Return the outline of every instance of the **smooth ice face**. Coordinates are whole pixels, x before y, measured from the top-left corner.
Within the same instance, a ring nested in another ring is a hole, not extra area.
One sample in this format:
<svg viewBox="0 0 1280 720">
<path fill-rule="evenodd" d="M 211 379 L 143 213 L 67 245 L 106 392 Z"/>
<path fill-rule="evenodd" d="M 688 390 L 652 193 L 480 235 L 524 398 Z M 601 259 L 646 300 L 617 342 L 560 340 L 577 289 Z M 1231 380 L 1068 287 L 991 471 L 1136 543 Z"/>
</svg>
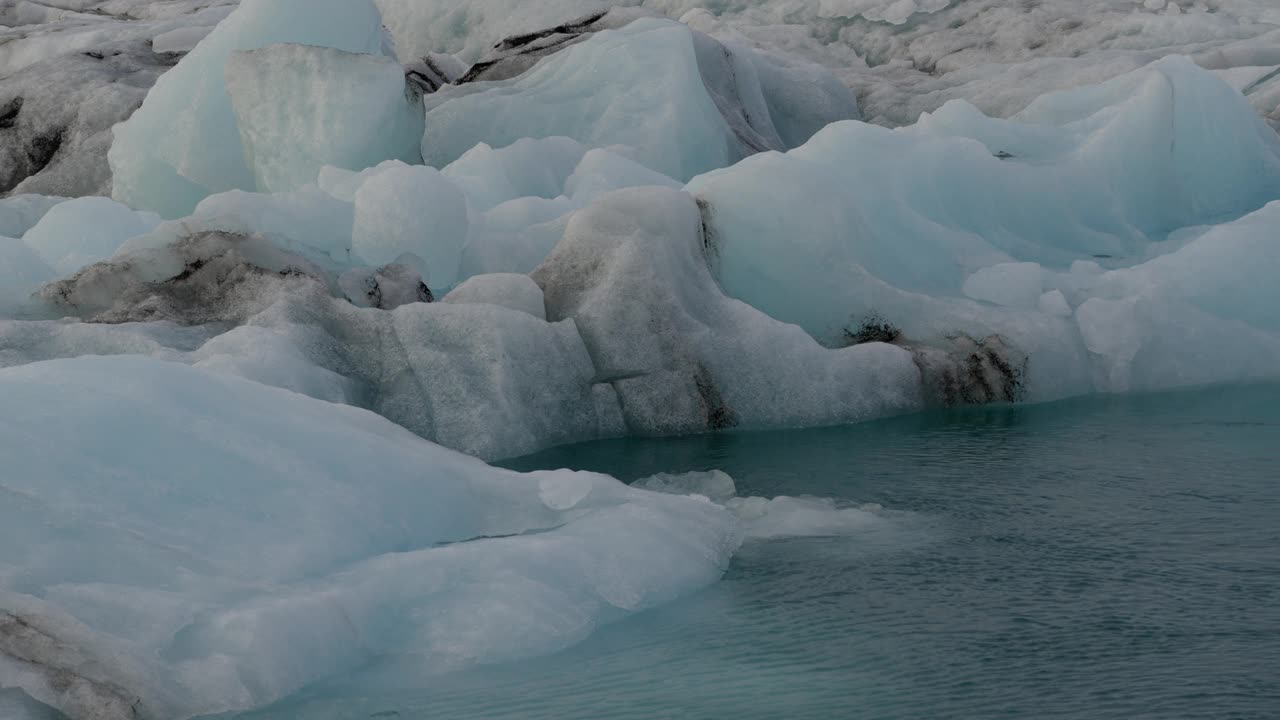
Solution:
<svg viewBox="0 0 1280 720">
<path fill-rule="evenodd" d="M 253 171 L 256 189 L 263 192 L 291 191 L 315 182 L 322 167 L 329 165 L 357 171 L 391 159 L 412 163 L 421 162 L 418 147 L 423 128 L 421 104 L 406 90 L 403 68 L 392 59 L 311 46 L 285 44 L 233 54 L 226 64 L 226 83 L 248 166 Z"/>
<path fill-rule="evenodd" d="M 205 196 L 234 189 L 254 189 L 254 173 L 246 162 L 239 127 L 226 86 L 226 64 L 235 51 L 258 49 L 276 43 L 297 43 L 373 55 L 383 55 L 381 18 L 370 0 L 246 0 L 170 72 L 165 73 L 150 91 L 142 107 L 127 121 L 116 126 L 109 158 L 113 175 L 112 197 L 132 207 L 154 211 L 169 219 L 188 215 Z"/>
<path fill-rule="evenodd" d="M 161 219 L 151 212 L 136 212 L 107 198 L 87 197 L 63 202 L 50 209 L 36 225 L 23 235 L 24 242 L 58 273 L 64 275 L 112 256 L 128 239 L 149 233 L 160 224 Z"/>
<path fill-rule="evenodd" d="M 1039 264 L 1033 263 L 1003 263 L 980 269 L 965 280 L 962 290 L 964 295 L 972 299 L 1008 307 L 1038 307 L 1043 293 L 1043 270 Z"/>
<path fill-rule="evenodd" d="M 702 84 L 690 31 L 674 23 L 645 19 L 619 31 L 605 31 L 554 56 L 517 79 L 487 87 L 479 85 L 444 91 L 427 98 L 427 127 L 421 150 L 428 164 L 445 165 L 479 142 L 504 147 L 523 137 L 567 136 L 590 146 L 625 145 L 636 149 L 636 158 L 650 168 L 679 179 L 729 164 L 742 154 L 735 151 L 731 133 Z"/>
<path fill-rule="evenodd" d="M 1042 98 L 1015 121 L 989 120 L 964 103 L 952 103 L 915 126 L 895 132 L 856 123 L 833 124 L 803 147 L 786 155 L 766 154 L 692 181 L 688 189 L 708 204 L 718 249 L 717 274 L 726 291 L 784 320 L 799 323 L 817 337 L 832 341 L 847 327 L 878 313 L 906 328 L 916 319 L 890 313 L 903 302 L 854 278 L 864 275 L 905 292 L 957 297 L 967 288 L 1001 304 L 1031 305 L 1034 281 L 1010 298 L 993 296 L 988 267 L 1018 261 L 1063 271 L 1077 258 L 1129 264 L 1161 251 L 1163 238 L 1177 228 L 1239 216 L 1280 195 L 1280 141 L 1236 92 L 1185 60 L 1171 59 L 1105 84 Z M 958 330 L 915 325 L 911 332 Z"/>
<path fill-rule="evenodd" d="M 957 102 L 897 132 L 850 123 L 831 126 L 793 153 L 765 155 L 691 181 L 689 188 L 703 203 L 717 277 L 726 291 L 781 319 L 798 323 L 830 346 L 884 340 L 911 346 L 969 347 L 976 359 L 988 354 L 992 341 L 1026 360 L 997 359 L 979 388 L 1005 383 L 1026 399 L 1047 399 L 1100 391 L 1161 388 L 1274 376 L 1275 328 L 1260 312 L 1270 301 L 1241 290 L 1226 272 L 1183 275 L 1183 259 L 1231 236 L 1239 250 L 1230 263 L 1265 268 L 1271 265 L 1251 228 L 1273 212 L 1270 207 L 1207 232 L 1193 227 L 1244 214 L 1280 194 L 1280 141 L 1232 89 L 1183 59 L 1166 59 L 1128 77 L 1036 100 L 1016 121 L 991 120 Z M 928 353 L 916 349 L 927 386 L 946 403 L 968 399 L 951 372 L 933 373 Z M 1208 357 L 1223 348 L 1233 348 L 1221 362 Z"/>
<path fill-rule="evenodd" d="M 439 166 L 452 161 L 479 143 L 503 147 L 525 137 L 567 136 L 589 147 L 626 146 L 628 157 L 653 170 L 679 180 L 726 165 L 760 150 L 789 148 L 829 121 L 857 117 L 857 106 L 851 94 L 836 82 L 813 82 L 811 96 L 787 91 L 788 85 L 824 74 L 812 65 L 793 70 L 749 48 L 726 46 L 681 24 L 653 18 L 641 18 L 618 30 L 603 30 L 544 59 L 531 70 L 511 80 L 447 87 L 425 99 L 428 115 L 421 153 L 428 163 Z M 770 110 L 791 104 L 775 125 Z"/>
<path fill-rule="evenodd" d="M 458 280 L 458 269 L 469 228 L 467 199 L 456 185 L 432 167 L 392 167 L 373 176 L 361 185 L 354 198 L 355 218 L 352 239 L 352 250 L 367 263 L 378 265 L 394 262 L 401 254 L 410 253 L 426 261 L 428 285 L 434 288 L 448 288 Z"/>
<path fill-rule="evenodd" d="M 1280 361 L 1280 327 L 1274 309 L 1277 300 L 1275 284 L 1264 280 L 1280 269 L 1277 258 L 1275 226 L 1280 220 L 1280 202 L 1275 202 L 1237 221 L 1217 226 L 1172 252 L 1142 264 L 1083 278 L 1086 290 L 1075 295 L 1079 304 L 1075 315 L 1084 343 L 1096 357 L 1104 389 L 1118 392 L 1275 378 Z"/>
<path fill-rule="evenodd" d="M 599 624 L 717 580 L 739 540 L 737 522 L 724 509 L 701 500 L 637 491 L 604 476 L 559 471 L 526 475 L 503 471 L 421 440 L 376 415 L 186 366 L 132 356 L 39 363 L 0 371 L 0 403 L 14 411 L 0 422 L 6 468 L 0 493 L 0 685 L 21 687 L 31 696 L 76 718 L 174 718 L 261 706 L 311 682 L 381 660 L 423 673 L 552 652 L 581 639 Z"/>
</svg>

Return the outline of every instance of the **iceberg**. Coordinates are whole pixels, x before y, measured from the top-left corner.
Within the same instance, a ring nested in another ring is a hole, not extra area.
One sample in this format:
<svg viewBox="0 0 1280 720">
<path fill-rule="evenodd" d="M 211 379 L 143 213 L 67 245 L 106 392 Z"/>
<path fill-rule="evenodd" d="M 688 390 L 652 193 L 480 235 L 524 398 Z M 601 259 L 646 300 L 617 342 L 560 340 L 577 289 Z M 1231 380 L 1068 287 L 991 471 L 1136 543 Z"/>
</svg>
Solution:
<svg viewBox="0 0 1280 720">
<path fill-rule="evenodd" d="M 717 580 L 740 539 L 737 524 L 723 508 L 698 499 L 634 490 L 606 476 L 564 471 L 517 475 L 431 444 L 373 414 L 179 364 L 134 357 L 84 358 L 0 370 L 0 402 L 15 412 L 0 422 L 6 468 L 0 494 L 0 685 L 21 687 L 32 697 L 75 718 L 179 718 L 264 705 L 318 679 L 380 659 L 432 672 L 544 653 L 575 642 L 597 625 Z"/>
<path fill-rule="evenodd" d="M 194 214 L 127 240 L 113 257 L 46 286 L 38 296 L 46 315 L 81 321 L 36 320 L 47 334 L 75 333 L 75 342 L 33 342 L 20 320 L 0 325 L 0 352 L 9 365 L 137 346 L 83 331 L 83 325 L 162 322 L 202 329 L 201 341 L 161 333 L 145 354 L 190 363 L 380 413 L 432 441 L 491 460 L 563 443 L 622 435 L 806 426 L 858 421 L 939 405 L 1047 400 L 1078 395 L 1269 377 L 1277 336 L 1265 318 L 1266 294 L 1237 303 L 1226 272 L 1186 278 L 1189 259 L 1214 243 L 1242 248 L 1233 259 L 1266 269 L 1266 249 L 1251 233 L 1275 211 L 1266 201 L 1280 196 L 1280 141 L 1236 91 L 1185 59 L 1168 59 L 1100 85 L 1043 97 L 1014 119 L 996 120 L 959 101 L 899 131 L 852 121 L 833 123 L 794 151 L 763 153 L 692 179 L 686 187 L 633 161 L 624 147 L 596 148 L 566 137 L 524 138 L 502 148 L 479 144 L 442 170 L 390 161 L 359 171 L 322 167 L 318 187 L 273 194 L 235 191 L 205 198 Z M 27 262 L 24 291 L 49 276 Z M 1211 347 L 1234 349 L 1228 362 L 1204 360 Z M 641 27 L 668 33 L 667 23 L 641 20 Z M 604 30 L 543 64 L 605 36 Z"/>
<path fill-rule="evenodd" d="M 804 130 L 812 131 L 832 121 L 859 117 L 855 99 L 839 82 L 813 84 L 819 95 L 802 104 L 789 103 L 780 123 L 775 125 L 769 109 L 785 104 L 776 99 L 769 103 L 769 92 L 810 79 L 804 70 L 793 71 L 748 48 L 731 48 L 680 23 L 658 18 L 639 18 L 618 30 L 604 29 L 543 59 L 527 72 L 512 79 L 462 84 L 426 96 L 426 131 L 421 147 L 426 162 L 442 167 L 479 143 L 502 147 L 525 137 L 568 136 L 590 147 L 626 146 L 632 160 L 679 181 L 730 164 L 759 150 L 791 148 L 778 131 L 781 124 L 791 143 L 807 141 Z"/>
<path fill-rule="evenodd" d="M 911 127 L 892 131 L 856 123 L 830 125 L 805 146 L 786 154 L 764 154 L 692 180 L 687 189 L 701 201 L 715 245 L 713 268 L 723 290 L 781 320 L 798 324 L 829 347 L 876 338 L 866 330 L 892 326 L 888 339 L 954 347 L 956 337 L 995 338 L 1027 355 L 1026 398 L 1041 400 L 1130 388 L 1142 370 L 1114 359 L 1127 355 L 1079 340 L 1103 303 L 1123 298 L 1095 296 L 1097 279 L 1141 274 L 1157 284 L 1181 282 L 1152 271 L 1206 241 L 1194 228 L 1269 209 L 1262 206 L 1280 195 L 1280 141 L 1237 92 L 1185 59 L 1170 58 L 1100 85 L 1042 97 L 1013 120 L 990 119 L 958 100 Z M 1200 344 L 1190 342 L 1167 357 L 1179 368 L 1141 385 L 1148 389 L 1258 375 L 1235 364 L 1232 371 L 1188 367 Z M 1216 304 L 1217 323 L 1257 319 L 1255 306 Z M 1113 342 L 1143 345 L 1137 325 L 1112 325 L 1103 333 Z M 1271 357 L 1269 327 L 1247 331 L 1257 344 L 1243 355 Z M 1170 303 L 1162 311 L 1184 318 L 1187 332 L 1201 324 Z M 1208 234 L 1240 232 L 1258 221 L 1247 218 Z M 1224 288 L 1232 282 L 1225 276 L 1201 275 L 1198 281 Z"/>
<path fill-rule="evenodd" d="M 255 709 L 373 666 L 406 678 L 528 658 L 572 646 L 601 625 L 715 583 L 742 542 L 873 533 L 890 524 L 881 508 L 810 497 L 742 497 L 724 472 L 650 476 L 631 488 L 603 475 L 562 471 L 520 474 L 484 464 L 582 440 L 843 424 L 955 405 L 1044 401 L 1072 396 L 1275 379 L 1280 375 L 1276 229 L 1280 224 L 1280 15 L 1255 0 L 1220 0 L 1212 14 L 1171 0 L 1032 3 L 926 0 L 672 0 L 511 2 L 444 0 L 70 0 L 0 6 L 0 284 L 0 519 L 0 716 L 105 720 L 182 718 Z"/>
</svg>

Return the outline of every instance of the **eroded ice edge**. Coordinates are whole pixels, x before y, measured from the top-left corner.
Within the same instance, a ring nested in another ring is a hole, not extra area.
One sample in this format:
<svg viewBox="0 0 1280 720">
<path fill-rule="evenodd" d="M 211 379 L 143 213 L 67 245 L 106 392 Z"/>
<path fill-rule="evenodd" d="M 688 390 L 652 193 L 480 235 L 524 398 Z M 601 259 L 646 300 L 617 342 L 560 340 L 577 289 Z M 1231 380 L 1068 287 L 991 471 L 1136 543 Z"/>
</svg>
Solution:
<svg viewBox="0 0 1280 720">
<path fill-rule="evenodd" d="M 565 471 L 517 474 L 482 463 L 559 444 L 607 437 L 840 424 L 946 405 L 1023 401 L 1267 379 L 1280 373 L 1280 251 L 1280 13 L 1252 0 L 1016 3 L 993 0 L 822 0 L 723 3 L 457 0 L 258 0 L 166 3 L 21 0 L 0 9 L 0 240 L 0 624 L 0 714 L 22 717 L 174 718 L 260 707 L 320 680 L 389 658 L 413 672 L 440 672 L 555 652 L 605 623 L 714 583 L 741 542 L 796 535 L 853 534 L 890 520 L 878 510 L 811 498 L 741 498 L 726 475 L 655 476 L 628 487 L 607 476 Z"/>
</svg>

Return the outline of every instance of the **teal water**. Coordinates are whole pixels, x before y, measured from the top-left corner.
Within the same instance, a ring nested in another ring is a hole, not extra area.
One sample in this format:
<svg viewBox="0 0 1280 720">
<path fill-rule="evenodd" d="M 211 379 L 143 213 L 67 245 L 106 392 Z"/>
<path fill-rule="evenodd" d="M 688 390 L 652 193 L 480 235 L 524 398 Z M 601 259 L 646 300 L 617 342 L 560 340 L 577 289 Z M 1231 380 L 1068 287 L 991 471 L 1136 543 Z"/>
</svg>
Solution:
<svg viewBox="0 0 1280 720">
<path fill-rule="evenodd" d="M 835 429 L 602 442 L 563 448 L 507 463 L 518 469 L 566 467 L 604 471 L 630 481 L 657 472 L 722 469 L 734 476 L 742 495 L 812 495 L 883 505 L 889 523 L 843 537 L 751 541 L 740 551 L 723 581 L 692 597 L 601 629 L 590 640 L 557 655 L 505 666 L 396 684 L 352 677 L 317 687 L 254 718 L 611 718 L 1071 718 L 1075 719 L 1280 718 L 1280 385 L 941 413 Z"/>
</svg>

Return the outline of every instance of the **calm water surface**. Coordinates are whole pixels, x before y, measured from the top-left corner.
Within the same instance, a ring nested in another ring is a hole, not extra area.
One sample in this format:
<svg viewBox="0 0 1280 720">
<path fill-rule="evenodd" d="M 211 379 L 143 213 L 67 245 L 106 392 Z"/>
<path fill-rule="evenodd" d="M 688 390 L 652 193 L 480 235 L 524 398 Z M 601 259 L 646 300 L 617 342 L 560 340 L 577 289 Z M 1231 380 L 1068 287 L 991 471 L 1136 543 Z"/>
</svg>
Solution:
<svg viewBox="0 0 1280 720">
<path fill-rule="evenodd" d="M 742 549 L 722 582 L 685 600 L 604 628 L 578 647 L 534 661 L 427 679 L 411 687 L 372 687 L 361 677 L 327 683 L 253 717 L 263 718 L 611 719 L 616 718 L 1070 718 L 1082 720 L 1153 718 L 1280 718 L 1280 385 L 943 413 L 835 429 L 602 442 L 564 448 L 506 463 L 518 469 L 567 467 L 603 471 L 630 481 L 657 472 L 722 469 L 735 477 L 742 495 L 814 495 L 882 505 L 891 523 L 845 537 L 752 541 Z"/>
</svg>

